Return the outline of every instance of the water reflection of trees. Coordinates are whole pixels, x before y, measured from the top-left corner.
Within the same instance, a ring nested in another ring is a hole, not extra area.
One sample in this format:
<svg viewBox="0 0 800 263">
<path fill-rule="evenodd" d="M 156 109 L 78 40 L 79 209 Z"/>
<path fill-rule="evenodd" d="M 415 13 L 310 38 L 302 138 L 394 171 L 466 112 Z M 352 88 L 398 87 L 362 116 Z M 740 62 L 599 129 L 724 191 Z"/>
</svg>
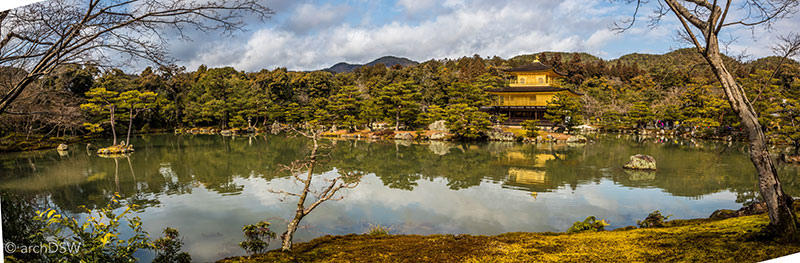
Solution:
<svg viewBox="0 0 800 263">
<path fill-rule="evenodd" d="M 333 170 L 374 174 L 389 188 L 413 190 L 420 180 L 444 179 L 450 189 L 457 190 L 476 186 L 485 181 L 499 182 L 505 187 L 534 192 L 540 192 L 598 182 L 607 179 L 624 186 L 642 188 L 659 188 L 673 195 L 697 198 L 727 189 L 735 193 L 740 203 L 756 198 L 755 173 L 741 144 L 668 140 L 656 138 L 603 138 L 593 139 L 597 142 L 574 148 L 566 145 L 503 143 L 496 142 L 469 144 L 446 142 L 415 143 L 400 145 L 390 142 L 336 141 L 330 157 L 320 164 L 320 174 Z M 132 202 L 145 206 L 158 205 L 157 195 L 189 194 L 198 185 L 223 195 L 240 194 L 244 187 L 235 179 L 256 177 L 268 180 L 287 175 L 279 172 L 279 164 L 288 164 L 306 155 L 307 141 L 301 138 L 287 138 L 280 136 L 235 137 L 150 135 L 134 142 L 140 151 L 116 161 L 74 151 L 62 158 L 54 150 L 1 156 L 0 167 L 3 171 L 0 187 L 28 196 L 45 194 L 52 203 L 66 210 L 76 211 L 77 206 L 84 205 L 91 209 L 104 206 L 116 191 Z M 659 169 L 654 175 L 628 174 L 619 167 L 637 152 L 656 157 Z M 799 166 L 778 166 L 783 185 L 789 194 L 800 195 Z"/>
</svg>

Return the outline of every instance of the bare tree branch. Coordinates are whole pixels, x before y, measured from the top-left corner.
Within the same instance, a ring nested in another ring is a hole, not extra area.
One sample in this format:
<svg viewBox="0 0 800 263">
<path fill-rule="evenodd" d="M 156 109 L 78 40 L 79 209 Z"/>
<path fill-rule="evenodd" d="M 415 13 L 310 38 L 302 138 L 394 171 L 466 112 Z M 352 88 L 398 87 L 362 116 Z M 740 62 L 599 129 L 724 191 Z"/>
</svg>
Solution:
<svg viewBox="0 0 800 263">
<path fill-rule="evenodd" d="M 0 90 L 0 115 L 4 112 L 29 84 L 50 72 L 59 65 L 70 64 L 99 64 L 109 60 L 107 52 L 126 54 L 134 61 L 142 59 L 160 65 L 169 64 L 172 60 L 167 53 L 166 39 L 162 35 L 164 29 L 175 29 L 181 39 L 189 40 L 184 31 L 188 27 L 202 32 L 221 31 L 224 35 L 244 29 L 243 17 L 251 14 L 262 20 L 269 18 L 274 11 L 261 5 L 259 0 L 222 0 L 212 1 L 166 0 L 50 0 L 10 10 L 0 12 L 0 31 L 0 48 L 0 66 L 19 68 L 29 73 L 17 79 L 15 84 L 6 90 Z"/>
</svg>

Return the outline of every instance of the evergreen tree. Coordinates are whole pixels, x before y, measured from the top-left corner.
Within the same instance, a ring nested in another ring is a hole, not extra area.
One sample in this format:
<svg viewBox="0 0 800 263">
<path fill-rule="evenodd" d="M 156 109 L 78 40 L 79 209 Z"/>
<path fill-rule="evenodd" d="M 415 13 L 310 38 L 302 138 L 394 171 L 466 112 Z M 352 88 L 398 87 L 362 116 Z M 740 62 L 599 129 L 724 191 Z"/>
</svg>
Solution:
<svg viewBox="0 0 800 263">
<path fill-rule="evenodd" d="M 108 114 L 109 117 L 108 122 L 111 127 L 113 138 L 113 145 L 117 145 L 117 139 L 115 129 L 115 113 L 117 110 L 117 103 L 119 99 L 119 93 L 115 91 L 109 91 L 105 88 L 99 87 L 97 88 L 93 88 L 85 94 L 88 98 L 88 103 L 82 104 L 79 106 L 83 109 L 93 114 L 104 116 Z M 86 123 L 85 126 L 90 127 L 98 127 L 99 123 L 94 124 Z M 98 122 L 105 122 L 104 118 Z M 95 128 L 94 130 L 101 131 Z"/>
<path fill-rule="evenodd" d="M 395 131 L 399 130 L 400 124 L 403 123 L 409 124 L 415 121 L 420 109 L 420 104 L 418 101 L 420 97 L 420 87 L 409 80 L 404 82 L 391 84 L 382 88 L 378 91 L 377 104 L 381 109 L 386 119 L 394 121 L 395 127 Z"/>
<path fill-rule="evenodd" d="M 646 128 L 646 124 L 654 120 L 655 116 L 648 105 L 644 102 L 637 102 L 628 112 L 627 118 L 630 123 L 635 125 L 639 129 Z"/>
<path fill-rule="evenodd" d="M 582 124 L 582 107 L 579 100 L 564 93 L 557 93 L 552 100 L 547 102 L 547 109 L 545 113 L 545 118 L 553 123 L 553 127 L 560 126 L 568 131 L 573 127 Z"/>
</svg>

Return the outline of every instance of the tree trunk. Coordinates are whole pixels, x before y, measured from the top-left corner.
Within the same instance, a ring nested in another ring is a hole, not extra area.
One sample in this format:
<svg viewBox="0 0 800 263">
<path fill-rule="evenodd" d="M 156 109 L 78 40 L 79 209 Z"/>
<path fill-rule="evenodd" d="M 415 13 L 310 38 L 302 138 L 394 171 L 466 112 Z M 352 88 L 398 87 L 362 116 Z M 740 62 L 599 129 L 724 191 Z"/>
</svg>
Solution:
<svg viewBox="0 0 800 263">
<path fill-rule="evenodd" d="M 282 236 L 282 244 L 281 251 L 289 251 L 292 247 L 292 238 L 302 218 L 311 211 L 306 211 L 304 204 L 310 190 L 310 186 L 312 181 L 313 173 L 318 146 L 316 136 L 313 142 L 313 146 L 309 158 L 310 162 L 308 166 L 308 171 L 306 180 L 304 182 L 304 188 L 302 193 L 300 194 L 296 209 L 296 215 L 287 227 L 287 231 Z"/>
<path fill-rule="evenodd" d="M 291 250 L 292 246 L 292 238 L 301 220 L 304 216 L 302 207 L 299 207 L 293 220 L 289 224 L 286 232 L 282 236 L 282 244 L 281 251 L 287 251 Z"/>
<path fill-rule="evenodd" d="M 709 63 L 713 71 L 721 83 L 729 103 L 734 112 L 740 117 L 742 124 L 748 133 L 750 149 L 750 157 L 757 171 L 761 197 L 767 204 L 770 221 L 767 230 L 781 239 L 788 241 L 800 240 L 798 234 L 797 220 L 792 205 L 793 199 L 783 191 L 774 163 L 768 151 L 767 142 L 761 126 L 758 122 L 757 115 L 754 111 L 742 88 L 736 83 L 735 79 L 725 66 L 720 53 L 716 36 L 711 36 L 704 57 Z"/>
<path fill-rule="evenodd" d="M 396 120 L 395 131 L 398 131 L 399 129 L 400 116 L 401 106 L 398 106 L 398 108 L 396 114 Z"/>
<path fill-rule="evenodd" d="M 116 107 L 112 106 L 110 108 L 110 122 L 112 130 L 113 138 L 113 144 L 111 145 L 117 145 L 117 139 L 115 129 L 115 121 L 114 116 L 115 108 Z"/>
<path fill-rule="evenodd" d="M 127 135 L 126 140 L 126 144 L 129 145 L 130 145 L 130 139 L 132 127 L 132 121 L 134 117 L 133 112 L 133 108 L 132 106 L 129 112 L 129 123 Z"/>
</svg>

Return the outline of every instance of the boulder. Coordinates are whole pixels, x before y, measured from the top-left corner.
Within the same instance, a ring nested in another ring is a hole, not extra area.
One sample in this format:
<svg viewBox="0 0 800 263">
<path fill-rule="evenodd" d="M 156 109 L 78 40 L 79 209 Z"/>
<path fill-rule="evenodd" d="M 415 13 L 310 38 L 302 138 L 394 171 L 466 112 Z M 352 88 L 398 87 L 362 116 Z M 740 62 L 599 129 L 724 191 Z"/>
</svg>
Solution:
<svg viewBox="0 0 800 263">
<path fill-rule="evenodd" d="M 446 133 L 440 132 L 435 132 L 437 133 L 433 133 L 430 137 L 430 140 L 445 140 L 449 137 L 448 136 Z"/>
<path fill-rule="evenodd" d="M 398 133 L 394 135 L 394 139 L 397 140 L 406 140 L 411 141 L 409 140 L 414 140 L 414 136 L 410 133 Z"/>
<path fill-rule="evenodd" d="M 282 130 L 282 126 L 277 122 L 275 122 L 271 125 L 270 130 L 270 131 L 272 134 L 276 134 L 278 133 Z"/>
<path fill-rule="evenodd" d="M 537 141 L 537 139 L 535 138 L 526 137 L 521 141 L 524 143 L 536 143 Z"/>
<path fill-rule="evenodd" d="M 428 130 L 439 132 L 445 132 L 445 133 L 449 132 L 449 130 L 446 126 L 446 121 L 444 120 L 438 120 L 428 125 Z"/>
<path fill-rule="evenodd" d="M 727 209 L 722 209 L 714 211 L 708 218 L 715 219 L 724 219 L 743 216 L 748 216 L 753 215 L 762 214 L 767 212 L 767 207 L 765 202 L 758 203 L 754 203 L 743 207 L 736 211 Z"/>
<path fill-rule="evenodd" d="M 652 156 L 640 154 L 638 154 L 630 157 L 630 161 L 622 167 L 626 169 L 645 170 L 656 170 L 656 161 Z"/>
<path fill-rule="evenodd" d="M 575 135 L 577 136 L 572 136 L 567 139 L 566 142 L 569 143 L 585 143 L 589 140 L 587 138 L 581 135 Z"/>
<path fill-rule="evenodd" d="M 222 130 L 220 133 L 220 135 L 225 136 L 231 136 L 235 133 L 233 131 L 229 130 Z"/>
<path fill-rule="evenodd" d="M 67 151 L 69 148 L 67 144 L 60 144 L 57 146 L 57 150 L 60 151 Z"/>
<path fill-rule="evenodd" d="M 788 155 L 784 157 L 785 161 L 791 163 L 800 163 L 800 155 Z"/>
</svg>

